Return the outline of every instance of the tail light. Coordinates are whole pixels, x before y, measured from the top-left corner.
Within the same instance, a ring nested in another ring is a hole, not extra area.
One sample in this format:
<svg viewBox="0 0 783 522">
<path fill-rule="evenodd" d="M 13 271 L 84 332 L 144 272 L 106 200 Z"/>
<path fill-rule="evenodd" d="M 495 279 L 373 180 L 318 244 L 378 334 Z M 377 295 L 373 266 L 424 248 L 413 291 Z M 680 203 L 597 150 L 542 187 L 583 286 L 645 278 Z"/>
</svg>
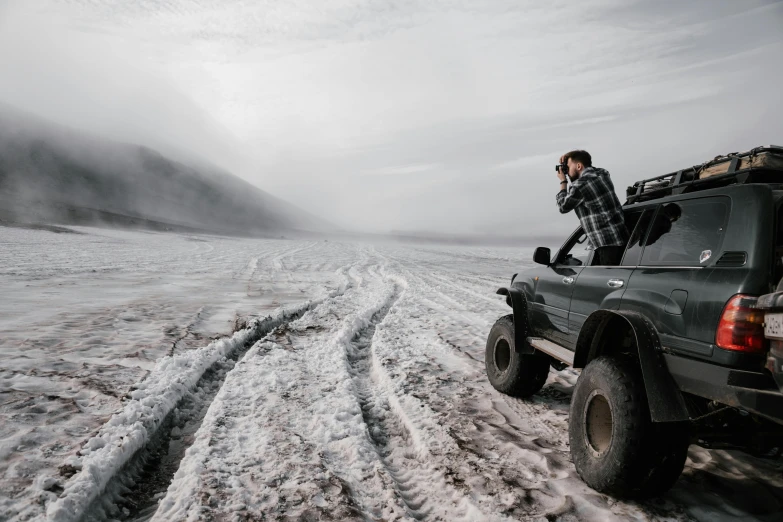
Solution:
<svg viewBox="0 0 783 522">
<path fill-rule="evenodd" d="M 757 297 L 739 294 L 731 298 L 724 308 L 719 322 L 716 334 L 716 345 L 724 349 L 752 353 L 760 353 L 766 350 L 766 342 L 763 329 L 764 317 L 763 311 L 756 308 Z"/>
</svg>

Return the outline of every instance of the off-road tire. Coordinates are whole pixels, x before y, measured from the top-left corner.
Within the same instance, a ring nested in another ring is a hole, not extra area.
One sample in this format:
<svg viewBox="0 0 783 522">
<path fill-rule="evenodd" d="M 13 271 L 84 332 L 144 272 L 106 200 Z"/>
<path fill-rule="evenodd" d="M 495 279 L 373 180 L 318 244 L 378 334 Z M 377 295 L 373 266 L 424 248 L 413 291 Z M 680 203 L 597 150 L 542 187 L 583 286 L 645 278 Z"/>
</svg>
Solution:
<svg viewBox="0 0 783 522">
<path fill-rule="evenodd" d="M 689 443 L 689 423 L 652 423 L 642 375 L 637 361 L 628 355 L 602 356 L 590 362 L 582 372 L 577 382 L 570 407 L 569 434 L 571 455 L 578 474 L 587 485 L 596 490 L 620 498 L 647 498 L 659 495 L 669 489 L 676 481 L 683 469 Z"/>
<path fill-rule="evenodd" d="M 550 369 L 549 358 L 540 352 L 533 354 L 521 354 L 515 348 L 515 328 L 513 315 L 507 315 L 498 319 L 491 329 L 487 341 L 485 355 L 485 367 L 490 382 L 495 389 L 507 395 L 524 398 L 537 393 L 545 383 Z"/>
</svg>

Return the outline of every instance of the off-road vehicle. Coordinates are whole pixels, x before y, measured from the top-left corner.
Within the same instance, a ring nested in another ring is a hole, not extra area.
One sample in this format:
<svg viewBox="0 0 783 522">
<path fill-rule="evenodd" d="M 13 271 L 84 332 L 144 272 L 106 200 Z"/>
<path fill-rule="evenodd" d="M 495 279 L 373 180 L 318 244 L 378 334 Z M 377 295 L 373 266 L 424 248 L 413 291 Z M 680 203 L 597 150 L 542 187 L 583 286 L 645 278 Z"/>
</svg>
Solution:
<svg viewBox="0 0 783 522">
<path fill-rule="evenodd" d="M 710 448 L 738 448 L 760 456 L 777 456 L 783 448 L 783 390 L 776 385 L 774 371 L 780 380 L 783 357 L 783 297 L 774 302 L 782 315 L 775 315 L 770 297 L 769 322 L 780 320 L 779 329 L 768 325 L 765 339 L 764 310 L 759 307 L 759 296 L 773 292 L 783 273 L 783 147 L 768 146 L 725 156 L 698 166 L 638 182 L 628 188 L 624 212 L 630 238 L 619 266 L 598 266 L 580 226 L 553 256 L 548 248 L 538 247 L 533 255 L 537 266 L 514 275 L 509 286 L 499 289 L 514 313 L 500 318 L 491 329 L 486 346 L 485 363 L 489 381 L 499 392 L 526 398 L 542 389 L 550 368 L 582 368 L 571 399 L 569 429 L 571 455 L 578 474 L 593 489 L 619 497 L 646 497 L 658 495 L 672 486 L 682 471 L 690 443 Z"/>
</svg>

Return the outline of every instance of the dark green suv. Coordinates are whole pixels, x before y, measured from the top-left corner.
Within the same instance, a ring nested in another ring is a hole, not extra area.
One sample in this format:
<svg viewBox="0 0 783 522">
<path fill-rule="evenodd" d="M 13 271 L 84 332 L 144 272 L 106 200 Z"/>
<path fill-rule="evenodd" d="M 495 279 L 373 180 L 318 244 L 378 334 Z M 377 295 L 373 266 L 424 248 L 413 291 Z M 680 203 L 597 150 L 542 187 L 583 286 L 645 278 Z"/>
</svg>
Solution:
<svg viewBox="0 0 783 522">
<path fill-rule="evenodd" d="M 629 189 L 624 211 L 630 238 L 619 266 L 597 266 L 580 227 L 553 256 L 548 248 L 538 248 L 533 257 L 538 266 L 513 276 L 510 286 L 498 289 L 514 312 L 497 320 L 488 337 L 485 361 L 489 380 L 498 391 L 518 397 L 530 396 L 541 389 L 551 368 L 583 368 L 572 397 L 569 426 L 571 454 L 578 473 L 591 488 L 619 497 L 654 497 L 670 488 L 682 472 L 689 444 L 694 443 L 707 447 L 739 448 L 762 456 L 777 456 L 783 447 L 783 396 L 767 364 L 770 340 L 764 337 L 764 312 L 757 306 L 759 296 L 772 292 L 783 274 L 783 147 L 765 147 L 723 159 L 728 163 L 722 174 L 701 177 L 715 162 L 639 182 Z M 774 161 L 756 161 L 761 154 Z"/>
</svg>

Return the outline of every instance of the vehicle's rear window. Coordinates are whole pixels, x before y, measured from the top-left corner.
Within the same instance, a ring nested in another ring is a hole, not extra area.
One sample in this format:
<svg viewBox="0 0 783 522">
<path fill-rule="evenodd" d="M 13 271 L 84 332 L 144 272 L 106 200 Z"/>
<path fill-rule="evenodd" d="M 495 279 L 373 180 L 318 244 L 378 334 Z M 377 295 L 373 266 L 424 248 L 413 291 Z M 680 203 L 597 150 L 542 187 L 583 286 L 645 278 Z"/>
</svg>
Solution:
<svg viewBox="0 0 783 522">
<path fill-rule="evenodd" d="M 641 261 L 641 265 L 650 266 L 703 266 L 718 254 L 724 231 L 729 208 L 729 198 L 722 196 L 682 201 L 662 205 L 655 216 L 646 239 Z"/>
</svg>

